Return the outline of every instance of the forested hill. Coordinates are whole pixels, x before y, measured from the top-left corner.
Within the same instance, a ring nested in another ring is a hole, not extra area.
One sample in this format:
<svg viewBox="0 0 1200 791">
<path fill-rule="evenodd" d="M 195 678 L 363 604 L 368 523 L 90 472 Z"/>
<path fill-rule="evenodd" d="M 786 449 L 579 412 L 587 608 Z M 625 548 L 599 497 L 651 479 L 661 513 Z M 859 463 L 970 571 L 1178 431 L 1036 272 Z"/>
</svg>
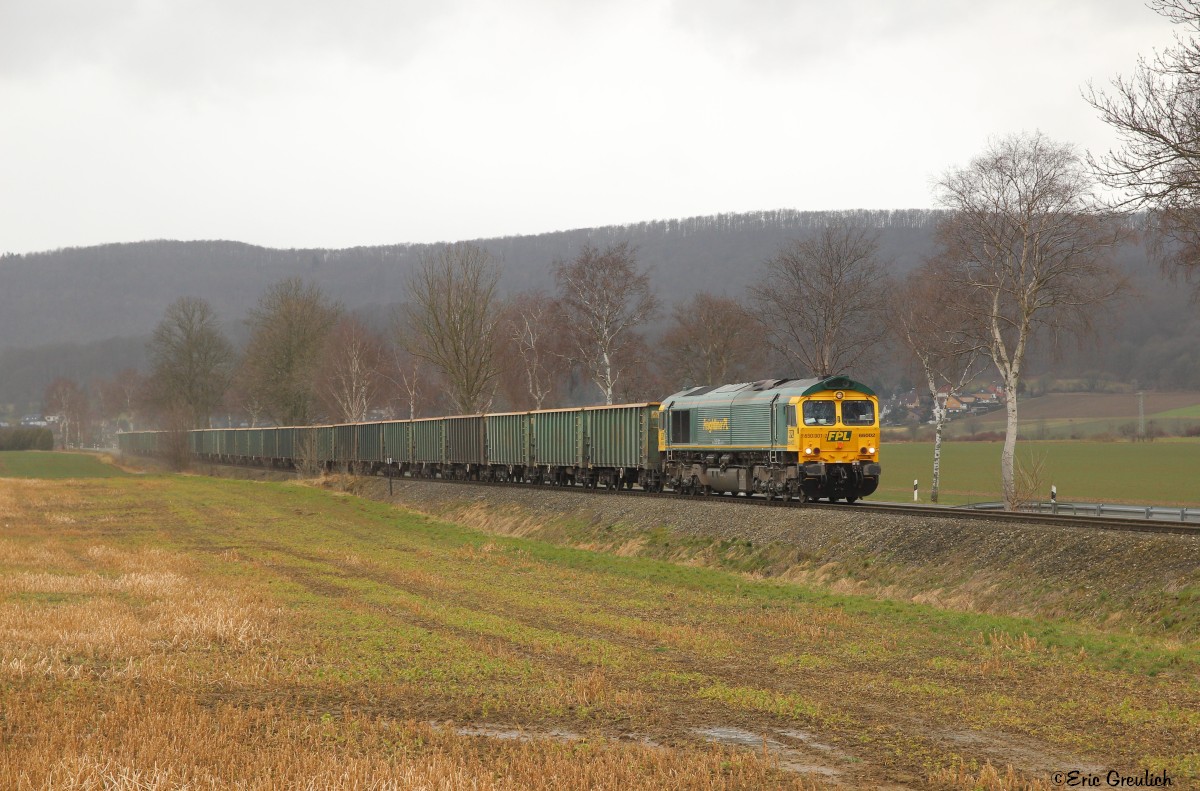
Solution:
<svg viewBox="0 0 1200 791">
<path fill-rule="evenodd" d="M 0 404 L 34 402 L 51 379 L 62 375 L 82 381 L 105 377 L 125 367 L 145 367 L 145 341 L 171 302 L 184 295 L 206 298 L 214 305 L 235 343 L 245 341 L 244 319 L 267 286 L 293 275 L 315 280 L 348 308 L 378 319 L 387 315 L 385 307 L 405 301 L 405 285 L 411 266 L 430 245 L 398 245 L 337 250 L 279 250 L 226 241 L 148 241 L 0 257 Z M 650 333 L 663 330 L 671 304 L 701 291 L 745 299 L 747 286 L 761 276 L 764 262 L 788 243 L 837 218 L 877 230 L 882 260 L 891 261 L 895 272 L 907 272 L 935 249 L 935 227 L 942 214 L 930 210 L 815 212 L 781 210 L 694 218 L 474 241 L 489 250 L 503 266 L 502 290 L 511 293 L 537 288 L 554 291 L 551 262 L 572 256 L 587 240 L 599 246 L 618 241 L 631 241 L 666 307 Z M 1129 279 L 1128 299 L 1096 314 L 1101 344 L 1039 343 L 1029 374 L 1051 371 L 1068 376 L 1101 377 L 1154 389 L 1200 389 L 1200 308 L 1188 302 L 1189 290 L 1164 280 L 1137 242 L 1120 249 L 1116 262 Z M 885 355 L 886 370 L 863 373 L 879 382 L 896 380 L 904 365 L 898 356 Z"/>
<path fill-rule="evenodd" d="M 29 347 L 55 343 L 80 343 L 119 336 L 148 335 L 171 302 L 184 294 L 209 299 L 226 322 L 239 322 L 268 285 L 295 274 L 315 281 L 351 309 L 402 302 L 410 265 L 430 246 L 403 244 L 335 250 L 303 249 L 278 250 L 227 241 L 145 241 L 0 257 L 0 347 Z M 878 230 L 882 257 L 906 271 L 930 251 L 938 213 L 925 210 L 824 212 L 776 211 L 721 215 L 475 241 L 500 260 L 503 270 L 502 287 L 509 292 L 554 287 L 548 272 L 554 259 L 570 257 L 586 240 L 598 244 L 628 240 L 637 247 L 639 260 L 649 268 L 659 293 L 668 304 L 702 290 L 741 298 L 765 261 L 786 243 L 837 217 Z"/>
</svg>

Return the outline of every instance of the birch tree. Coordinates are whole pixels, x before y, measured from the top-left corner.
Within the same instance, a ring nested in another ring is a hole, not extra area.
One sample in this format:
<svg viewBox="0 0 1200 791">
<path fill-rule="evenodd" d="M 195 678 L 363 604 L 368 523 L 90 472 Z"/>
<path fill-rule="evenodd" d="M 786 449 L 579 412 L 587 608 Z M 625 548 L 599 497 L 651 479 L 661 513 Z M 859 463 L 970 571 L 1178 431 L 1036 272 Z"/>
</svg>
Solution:
<svg viewBox="0 0 1200 791">
<path fill-rule="evenodd" d="M 437 369 L 441 375 L 448 395 L 459 413 L 473 414 L 485 411 L 493 399 L 498 371 L 495 360 L 498 268 L 484 249 L 466 243 L 443 246 L 423 256 L 409 279 L 410 304 L 406 312 L 406 326 L 403 333 L 408 351 Z"/>
<path fill-rule="evenodd" d="M 385 358 L 382 339 L 354 317 L 343 316 L 333 328 L 326 343 L 319 369 L 319 392 L 327 413 L 339 423 L 365 422 L 370 411 L 377 406 L 384 380 L 381 370 Z"/>
<path fill-rule="evenodd" d="M 567 368 L 570 349 L 566 341 L 566 321 L 561 303 L 542 292 L 533 292 L 519 295 L 508 302 L 503 311 L 501 336 L 506 354 L 511 361 L 511 370 L 505 378 L 505 392 L 512 403 L 530 403 L 536 409 L 542 409 Z"/>
<path fill-rule="evenodd" d="M 602 250 L 588 242 L 571 261 L 559 260 L 554 264 L 554 274 L 568 322 L 574 356 L 604 396 L 606 404 L 611 404 L 624 363 L 625 351 L 640 338 L 637 329 L 656 313 L 659 302 L 651 287 L 648 274 L 639 271 L 634 248 L 627 241 L 610 245 Z"/>
<path fill-rule="evenodd" d="M 888 278 L 878 257 L 878 239 L 869 230 L 835 220 L 807 239 L 794 240 L 766 263 L 765 275 L 749 289 L 754 311 L 766 340 L 785 359 L 820 378 L 848 371 L 871 360 L 887 332 L 883 317 Z"/>
<path fill-rule="evenodd" d="M 936 504 L 939 499 L 941 452 L 944 430 L 949 416 L 947 401 L 949 396 L 961 394 L 966 385 L 980 372 L 981 345 L 962 313 L 945 310 L 944 279 L 936 262 L 930 262 L 914 272 L 895 289 L 889 301 L 889 324 L 904 349 L 908 351 L 919 368 L 933 405 L 934 439 L 930 500 Z"/>
<path fill-rule="evenodd" d="M 1054 333 L 1084 331 L 1090 328 L 1092 312 L 1119 293 L 1123 283 L 1109 264 L 1111 250 L 1121 240 L 1121 228 L 1093 201 L 1091 180 L 1071 147 L 1037 134 L 1013 135 L 996 141 L 966 167 L 950 169 L 937 184 L 938 201 L 953 213 L 938 227 L 945 311 L 963 315 L 1000 375 L 1005 393 L 1007 424 L 1001 460 L 1002 488 L 1007 509 L 1016 508 L 1014 461 L 1018 427 L 1018 392 L 1029 346 L 1040 327 Z"/>
</svg>

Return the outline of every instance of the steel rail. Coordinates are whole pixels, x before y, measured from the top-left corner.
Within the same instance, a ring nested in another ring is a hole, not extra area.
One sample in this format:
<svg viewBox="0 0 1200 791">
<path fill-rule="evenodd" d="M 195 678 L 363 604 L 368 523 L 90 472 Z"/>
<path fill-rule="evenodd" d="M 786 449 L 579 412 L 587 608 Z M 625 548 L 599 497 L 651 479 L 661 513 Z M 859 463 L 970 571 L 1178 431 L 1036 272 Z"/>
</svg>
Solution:
<svg viewBox="0 0 1200 791">
<path fill-rule="evenodd" d="M 762 497 L 721 494 L 683 494 L 672 492 L 650 492 L 640 489 L 613 489 L 526 483 L 398 476 L 394 480 L 452 483 L 471 486 L 533 489 L 608 495 L 676 498 L 696 502 L 714 502 L 748 505 L 839 511 L 888 513 L 922 517 L 966 519 L 977 521 L 1063 527 L 1079 529 L 1185 535 L 1200 537 L 1200 525 L 1173 522 L 1089 516 L 1085 515 L 1041 514 L 1018 511 L 982 511 L 961 507 L 859 502 L 853 504 L 806 502 L 795 499 L 787 501 Z"/>
<path fill-rule="evenodd" d="M 398 481 L 444 483 L 483 488 L 487 487 L 610 495 L 682 499 L 692 502 L 724 503 L 777 508 L 793 508 L 847 512 L 868 512 L 948 519 L 956 519 L 1035 526 L 1069 527 L 1077 529 L 1183 535 L 1200 537 L 1200 525 L 1174 522 L 1083 515 L 1043 514 L 1020 511 L 1005 511 L 977 510 L 967 507 L 916 505 L 900 503 L 873 503 L 860 501 L 853 504 L 806 502 L 796 499 L 787 501 L 756 496 L 720 494 L 685 494 L 673 492 L 651 492 L 638 488 L 631 489 L 558 485 L 508 481 L 486 481 L 373 473 L 361 477 Z M 294 470 L 200 459 L 199 464 L 296 474 Z"/>
</svg>

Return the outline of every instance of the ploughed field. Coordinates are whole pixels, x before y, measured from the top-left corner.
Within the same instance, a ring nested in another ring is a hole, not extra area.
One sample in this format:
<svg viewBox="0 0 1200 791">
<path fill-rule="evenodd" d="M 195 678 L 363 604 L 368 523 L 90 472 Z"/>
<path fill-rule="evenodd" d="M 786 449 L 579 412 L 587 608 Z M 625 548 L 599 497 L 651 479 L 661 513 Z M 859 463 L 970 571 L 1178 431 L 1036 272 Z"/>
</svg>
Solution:
<svg viewBox="0 0 1200 791">
<path fill-rule="evenodd" d="M 1049 788 L 1054 771 L 1166 772 L 1180 788 L 1200 777 L 1200 669 L 1195 630 L 1139 621 L 1135 629 L 972 611 L 946 604 L 920 604 L 876 586 L 867 594 L 812 574 L 802 584 L 729 571 L 740 540 L 724 536 L 707 548 L 664 527 L 645 540 L 604 519 L 602 495 L 588 495 L 595 518 L 540 531 L 537 512 L 506 503 L 504 534 L 488 528 L 486 490 L 470 503 L 479 529 L 338 491 L 332 486 L 150 475 L 68 480 L 0 479 L 0 788 L 407 788 L 916 787 Z M 463 486 L 411 484 L 411 497 L 440 497 Z M 678 540 L 691 547 L 685 563 L 661 559 Z M 1129 545 L 1135 548 L 1189 547 L 1176 537 Z M 641 509 L 636 500 L 613 495 L 614 508 Z M 1174 580 L 1175 589 L 1194 592 L 1196 579 Z"/>
</svg>

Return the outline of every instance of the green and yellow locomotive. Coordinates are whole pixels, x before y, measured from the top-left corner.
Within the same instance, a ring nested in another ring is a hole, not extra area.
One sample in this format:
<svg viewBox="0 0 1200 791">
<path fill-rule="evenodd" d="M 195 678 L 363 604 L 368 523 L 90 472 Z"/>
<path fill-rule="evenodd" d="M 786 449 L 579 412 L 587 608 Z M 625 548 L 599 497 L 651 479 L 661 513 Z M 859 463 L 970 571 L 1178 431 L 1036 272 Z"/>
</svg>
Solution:
<svg viewBox="0 0 1200 791">
<path fill-rule="evenodd" d="M 839 375 L 823 379 L 784 379 L 686 389 L 663 400 L 660 415 L 660 446 L 663 456 L 662 476 L 666 485 L 683 492 L 758 493 L 789 499 L 794 498 L 855 501 L 876 491 L 880 477 L 878 401 L 870 387 Z"/>
</svg>

